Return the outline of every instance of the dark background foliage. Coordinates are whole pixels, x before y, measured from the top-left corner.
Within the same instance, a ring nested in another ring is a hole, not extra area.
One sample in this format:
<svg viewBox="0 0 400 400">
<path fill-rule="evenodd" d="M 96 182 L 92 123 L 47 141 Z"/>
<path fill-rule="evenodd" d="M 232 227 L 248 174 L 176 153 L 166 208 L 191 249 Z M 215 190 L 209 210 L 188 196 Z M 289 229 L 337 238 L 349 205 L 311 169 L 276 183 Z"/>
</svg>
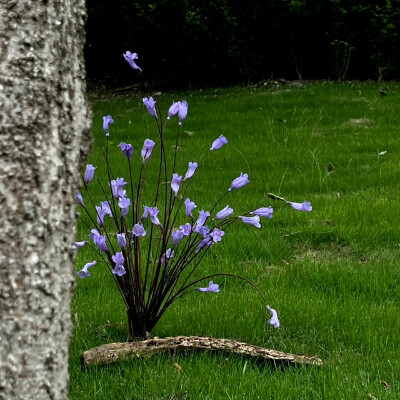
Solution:
<svg viewBox="0 0 400 400">
<path fill-rule="evenodd" d="M 133 73 L 121 54 L 128 50 L 139 54 L 137 63 L 156 86 L 179 88 L 236 84 L 272 78 L 301 79 L 374 79 L 378 80 L 398 79 L 400 75 L 400 0 L 361 1 L 351 0 L 212 0 L 88 0 L 87 43 L 85 50 L 88 77 L 117 83 L 138 82 L 141 78 Z"/>
</svg>

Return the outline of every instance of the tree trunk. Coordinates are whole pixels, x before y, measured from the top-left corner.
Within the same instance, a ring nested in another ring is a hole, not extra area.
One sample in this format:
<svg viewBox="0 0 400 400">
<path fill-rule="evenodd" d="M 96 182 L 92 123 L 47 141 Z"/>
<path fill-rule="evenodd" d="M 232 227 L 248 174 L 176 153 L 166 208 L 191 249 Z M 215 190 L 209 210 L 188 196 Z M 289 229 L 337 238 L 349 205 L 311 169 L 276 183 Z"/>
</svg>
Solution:
<svg viewBox="0 0 400 400">
<path fill-rule="evenodd" d="M 0 273 L 0 399 L 27 400 L 68 399 L 68 350 L 72 327 L 70 319 L 70 300 L 74 283 L 73 262 L 75 254 L 72 244 L 76 234 L 75 197 L 82 161 L 88 152 L 90 117 L 85 97 L 83 53 L 85 5 L 83 0 L 45 0 L 39 1 L 17 0 L 0 0 Z"/>
</svg>

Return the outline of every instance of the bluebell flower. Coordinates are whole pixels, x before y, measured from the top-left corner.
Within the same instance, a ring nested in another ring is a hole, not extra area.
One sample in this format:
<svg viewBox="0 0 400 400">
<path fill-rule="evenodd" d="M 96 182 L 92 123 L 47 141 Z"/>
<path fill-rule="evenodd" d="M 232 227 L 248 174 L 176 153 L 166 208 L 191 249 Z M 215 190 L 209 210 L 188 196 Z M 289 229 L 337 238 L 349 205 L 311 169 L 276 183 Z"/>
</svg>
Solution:
<svg viewBox="0 0 400 400">
<path fill-rule="evenodd" d="M 184 237 L 184 233 L 180 230 L 178 230 L 172 233 L 172 241 L 173 245 L 177 246 Z"/>
<path fill-rule="evenodd" d="M 240 188 L 246 185 L 251 182 L 248 179 L 248 174 L 243 174 L 243 172 L 242 171 L 240 175 L 238 178 L 234 179 L 229 190 L 229 191 Z"/>
<path fill-rule="evenodd" d="M 193 209 L 197 207 L 194 202 L 187 198 L 185 201 L 185 210 L 186 214 L 189 218 L 193 219 L 193 217 L 192 213 Z"/>
<path fill-rule="evenodd" d="M 171 188 L 172 190 L 175 194 L 176 197 L 179 190 L 181 181 L 182 181 L 182 176 L 177 175 L 179 174 L 174 173 L 173 176 L 171 183 Z"/>
<path fill-rule="evenodd" d="M 295 209 L 301 211 L 311 212 L 312 211 L 312 207 L 310 203 L 311 202 L 304 201 L 303 203 L 287 202 L 287 204 L 289 204 Z"/>
<path fill-rule="evenodd" d="M 103 116 L 103 128 L 106 133 L 106 136 L 109 136 L 109 125 L 114 123 L 114 122 L 113 118 L 109 115 L 107 116 Z"/>
<path fill-rule="evenodd" d="M 240 216 L 239 218 L 241 219 L 243 223 L 250 225 L 252 225 L 258 228 L 261 228 L 260 221 L 260 217 L 258 216 L 250 217 Z"/>
<path fill-rule="evenodd" d="M 143 102 L 147 109 L 150 115 L 156 117 L 154 118 L 158 118 L 157 115 L 155 106 L 156 102 L 152 97 L 149 98 L 145 97 L 144 99 L 143 97 Z"/>
<path fill-rule="evenodd" d="M 222 236 L 224 236 L 224 231 L 217 229 L 219 228 L 214 228 L 210 235 L 212 238 L 214 243 L 215 242 L 220 242 L 222 240 Z"/>
<path fill-rule="evenodd" d="M 141 151 L 141 154 L 143 162 L 149 158 L 150 157 L 155 146 L 155 142 L 150 139 L 146 139 L 144 143 L 143 147 Z"/>
<path fill-rule="evenodd" d="M 76 200 L 80 205 L 84 206 L 84 203 L 83 198 L 81 194 L 82 193 L 77 192 L 79 193 L 76 196 Z"/>
<path fill-rule="evenodd" d="M 190 179 L 194 174 L 198 166 L 198 163 L 194 162 L 189 162 L 188 167 L 188 169 L 185 175 L 184 180 Z"/>
<path fill-rule="evenodd" d="M 159 211 L 157 207 L 152 207 L 144 206 L 145 211 L 144 212 L 141 218 L 141 219 L 145 219 L 149 216 L 153 224 L 160 226 L 162 226 L 160 220 L 159 222 L 158 215 Z"/>
<path fill-rule="evenodd" d="M 86 168 L 84 176 L 84 182 L 86 185 L 92 181 L 94 177 L 94 173 L 96 168 L 98 168 L 90 164 L 86 165 Z"/>
<path fill-rule="evenodd" d="M 212 144 L 212 148 L 211 146 L 210 151 L 217 149 L 219 149 L 229 142 L 228 141 L 223 135 L 219 135 L 221 136 L 215 140 Z"/>
<path fill-rule="evenodd" d="M 273 211 L 274 211 L 272 207 L 262 207 L 250 212 L 250 214 L 255 215 L 262 217 L 272 218 L 273 216 Z"/>
<path fill-rule="evenodd" d="M 280 324 L 276 310 L 269 307 L 269 305 L 267 305 L 267 309 L 271 314 L 272 318 L 267 322 L 276 328 L 279 328 L 280 326 Z"/>
<path fill-rule="evenodd" d="M 126 217 L 127 216 L 129 212 L 129 208 L 131 204 L 130 199 L 126 197 L 122 197 L 120 198 L 119 199 L 118 205 L 121 209 L 121 215 L 122 217 Z"/>
<path fill-rule="evenodd" d="M 179 109 L 180 102 L 173 102 L 173 103 L 170 107 L 168 112 L 168 116 L 167 118 L 168 120 L 174 116 L 178 113 Z"/>
<path fill-rule="evenodd" d="M 133 69 L 138 69 L 136 70 L 142 71 L 140 67 L 138 66 L 137 65 L 134 60 L 138 59 L 137 53 L 132 53 L 129 51 L 128 51 L 124 54 L 123 55 L 125 59 Z"/>
<path fill-rule="evenodd" d="M 196 289 L 202 292 L 211 292 L 218 293 L 219 291 L 219 286 L 218 284 L 214 284 L 213 281 L 210 281 L 209 284 L 209 286 L 204 288 L 198 288 Z"/>
<path fill-rule="evenodd" d="M 115 275 L 122 276 L 126 274 L 126 271 L 123 265 L 119 264 L 117 264 L 112 270 L 111 272 Z"/>
<path fill-rule="evenodd" d="M 214 220 L 220 220 L 224 219 L 233 213 L 234 211 L 233 209 L 229 207 L 229 205 L 225 207 L 225 208 L 218 212 L 214 218 Z"/>
<path fill-rule="evenodd" d="M 198 219 L 195 224 L 196 228 L 199 227 L 203 226 L 205 222 L 210 215 L 210 212 L 202 210 L 200 212 L 199 210 L 199 215 Z"/>
<path fill-rule="evenodd" d="M 125 248 L 127 244 L 126 237 L 125 238 L 125 233 L 119 233 L 121 234 L 117 234 L 117 241 L 120 248 Z"/>
<path fill-rule="evenodd" d="M 137 237 L 140 236 L 142 237 L 146 235 L 146 232 L 142 224 L 140 223 L 138 223 L 134 225 L 132 234 Z"/>
<path fill-rule="evenodd" d="M 186 119 L 188 111 L 188 103 L 185 101 L 181 101 L 183 102 L 179 102 L 178 111 L 179 121 L 179 125 L 182 125 L 183 120 Z"/>
<path fill-rule="evenodd" d="M 111 180 L 110 184 L 112 191 L 113 197 L 117 199 L 118 199 L 125 196 L 125 192 L 123 189 L 123 187 L 128 183 L 124 181 L 124 178 L 118 178 L 115 180 Z"/>
<path fill-rule="evenodd" d="M 92 276 L 91 275 L 89 271 L 88 272 L 89 268 L 90 268 L 96 264 L 96 261 L 92 261 L 94 262 L 87 263 L 78 273 L 78 275 L 81 279 Z"/>
<path fill-rule="evenodd" d="M 133 154 L 133 146 L 130 144 L 126 144 L 128 143 L 121 142 L 120 145 L 121 150 L 123 151 L 125 155 L 128 159 L 130 161 Z"/>
</svg>

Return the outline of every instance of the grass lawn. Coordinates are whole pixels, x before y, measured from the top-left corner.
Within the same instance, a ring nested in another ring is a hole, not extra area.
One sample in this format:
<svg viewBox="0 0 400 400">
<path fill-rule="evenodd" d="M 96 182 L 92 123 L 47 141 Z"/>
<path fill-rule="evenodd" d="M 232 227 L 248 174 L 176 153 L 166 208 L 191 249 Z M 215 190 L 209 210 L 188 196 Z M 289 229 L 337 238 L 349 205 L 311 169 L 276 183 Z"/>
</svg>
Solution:
<svg viewBox="0 0 400 400">
<path fill-rule="evenodd" d="M 219 272 L 236 273 L 251 280 L 260 288 L 280 316 L 281 328 L 276 330 L 266 322 L 269 318 L 259 295 L 242 281 L 229 278 L 214 279 L 221 289 L 219 293 L 194 292 L 173 304 L 152 332 L 153 336 L 199 335 L 234 339 L 286 352 L 316 354 L 325 361 L 323 366 L 279 369 L 236 356 L 212 353 L 168 354 L 101 367 L 84 368 L 80 362 L 81 352 L 101 344 L 127 340 L 128 330 L 123 302 L 106 267 L 99 263 L 91 269 L 92 277 L 78 281 L 72 304 L 75 326 L 70 355 L 70 398 L 103 400 L 308 399 L 400 399 L 400 156 L 400 89 L 397 83 L 387 83 L 386 96 L 381 95 L 375 84 L 359 83 L 350 84 L 316 83 L 300 88 L 236 88 L 169 94 L 157 98 L 165 115 L 172 101 L 187 99 L 190 112 L 183 125 L 176 171 L 185 174 L 189 160 L 200 164 L 186 195 L 207 211 L 242 171 L 249 175 L 250 184 L 229 194 L 220 206 L 231 205 L 236 215 L 262 206 L 275 205 L 274 219 L 261 219 L 262 230 L 237 222 L 227 230 L 222 242 L 212 248 L 203 261 L 198 276 Z M 144 139 L 157 137 L 153 119 L 149 116 L 139 97 L 94 102 L 93 133 L 97 144 L 105 144 L 102 116 L 112 114 L 110 158 L 115 174 L 128 179 L 125 158 L 117 145 L 122 141 L 131 143 L 136 151 L 133 157 L 136 167 L 140 165 L 140 152 Z M 310 201 L 313 207 L 312 213 L 299 212 L 286 205 L 277 205 L 266 196 L 269 191 L 295 202 Z M 95 175 L 106 177 L 101 154 L 96 143 L 87 162 L 99 166 Z M 144 198 L 154 185 L 159 164 L 156 158 L 151 163 Z M 166 148 L 174 147 L 177 122 L 174 118 L 166 129 Z M 97 256 L 84 247 L 77 256 L 77 270 Z M 210 152 L 211 143 L 223 133 L 230 143 L 219 150 Z M 77 240 L 86 240 L 89 231 L 79 223 Z M 92 193 L 96 203 L 103 199 L 100 189 Z"/>
</svg>

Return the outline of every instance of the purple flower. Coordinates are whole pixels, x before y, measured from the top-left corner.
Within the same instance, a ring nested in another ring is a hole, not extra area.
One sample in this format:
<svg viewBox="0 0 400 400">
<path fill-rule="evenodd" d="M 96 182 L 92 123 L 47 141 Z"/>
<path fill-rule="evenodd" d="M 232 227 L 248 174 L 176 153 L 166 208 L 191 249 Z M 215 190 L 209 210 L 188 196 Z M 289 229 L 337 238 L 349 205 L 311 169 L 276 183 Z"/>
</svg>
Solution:
<svg viewBox="0 0 400 400">
<path fill-rule="evenodd" d="M 189 179 L 193 176 L 198 166 L 198 163 L 194 162 L 189 162 L 188 167 L 188 169 L 184 178 L 184 180 Z"/>
<path fill-rule="evenodd" d="M 257 214 L 257 216 L 251 217 L 240 216 L 239 218 L 241 218 L 242 222 L 249 225 L 252 225 L 258 228 L 261 228 L 260 222 L 260 218 Z"/>
<path fill-rule="evenodd" d="M 107 215 L 112 216 L 112 213 L 110 203 L 107 201 L 100 203 L 101 207 L 101 208 L 105 210 Z"/>
<path fill-rule="evenodd" d="M 104 225 L 104 219 L 105 215 L 108 215 L 112 217 L 112 213 L 109 202 L 101 202 L 100 206 L 96 206 L 97 218 L 97 223 L 102 226 Z"/>
<path fill-rule="evenodd" d="M 120 233 L 122 234 L 117 234 L 117 241 L 120 248 L 125 248 L 127 244 L 126 240 L 125 233 Z"/>
<path fill-rule="evenodd" d="M 276 328 L 278 328 L 280 327 L 280 323 L 278 318 L 276 310 L 269 307 L 269 305 L 267 305 L 267 310 L 270 312 L 272 317 L 268 322 L 270 324 Z"/>
<path fill-rule="evenodd" d="M 100 236 L 94 239 L 94 243 L 96 244 L 99 249 L 100 250 L 105 252 L 108 251 L 108 248 L 106 244 L 106 237 L 102 235 L 100 235 Z"/>
<path fill-rule="evenodd" d="M 196 289 L 202 292 L 211 292 L 218 293 L 219 291 L 219 286 L 218 284 L 214 284 L 213 281 L 210 281 L 209 284 L 209 286 L 205 288 L 198 288 Z"/>
<path fill-rule="evenodd" d="M 212 238 L 214 242 L 220 242 L 222 239 L 222 235 L 223 237 L 225 233 L 217 228 L 214 228 L 210 235 Z"/>
<path fill-rule="evenodd" d="M 142 237 L 146 235 L 146 232 L 142 224 L 140 223 L 138 223 L 134 225 L 133 230 L 132 232 L 134 236 L 139 237 L 137 236 L 142 236 Z"/>
<path fill-rule="evenodd" d="M 184 233 L 180 230 L 178 230 L 172 233 L 172 241 L 173 245 L 178 245 L 183 238 L 184 238 Z"/>
<path fill-rule="evenodd" d="M 217 149 L 219 149 L 224 145 L 228 143 L 227 139 L 222 135 L 220 135 L 220 137 L 215 140 L 212 144 L 212 148 L 211 146 L 210 151 Z"/>
<path fill-rule="evenodd" d="M 188 109 L 188 103 L 185 101 L 181 101 L 183 102 L 179 102 L 179 108 L 178 112 L 179 120 L 179 125 L 182 125 L 183 120 L 187 117 Z"/>
<path fill-rule="evenodd" d="M 175 194 L 176 197 L 179 190 L 181 181 L 182 181 L 182 176 L 177 175 L 179 174 L 174 173 L 173 176 L 171 183 L 171 188 L 172 190 Z"/>
<path fill-rule="evenodd" d="M 123 265 L 117 264 L 113 270 L 111 271 L 114 275 L 123 276 L 123 275 L 127 273 L 126 272 L 125 267 L 124 269 Z"/>
<path fill-rule="evenodd" d="M 91 275 L 89 271 L 88 272 L 89 268 L 90 268 L 96 264 L 96 261 L 92 261 L 94 262 L 87 263 L 78 273 L 78 275 L 81 279 L 92 276 Z"/>
<path fill-rule="evenodd" d="M 125 155 L 128 159 L 128 161 L 130 161 L 133 154 L 133 148 L 131 144 L 126 144 L 128 143 L 121 142 L 120 145 L 121 150 L 123 151 Z"/>
<path fill-rule="evenodd" d="M 173 257 L 175 252 L 170 249 L 168 249 L 164 255 L 162 255 L 161 259 L 161 263 L 165 268 L 165 266 L 169 259 Z"/>
<path fill-rule="evenodd" d="M 117 275 L 120 276 L 124 275 L 126 272 L 123 266 L 125 260 L 123 255 L 122 252 L 117 252 L 116 254 L 112 256 L 112 259 L 116 265 L 114 269 L 113 268 L 112 273 Z"/>
<path fill-rule="evenodd" d="M 155 144 L 155 142 L 149 139 L 146 139 L 144 143 L 143 147 L 141 151 L 141 155 L 143 160 L 143 162 L 150 157 L 154 148 Z"/>
<path fill-rule="evenodd" d="M 211 247 L 214 243 L 211 237 L 209 236 L 207 236 L 198 244 L 196 252 L 198 252 L 204 248 L 206 246 Z"/>
<path fill-rule="evenodd" d="M 112 180 L 110 183 L 111 188 L 113 197 L 117 199 L 125 196 L 125 191 L 124 193 L 123 187 L 128 183 L 124 181 L 124 178 L 117 178 L 116 180 Z"/>
<path fill-rule="evenodd" d="M 94 177 L 94 173 L 96 168 L 98 168 L 90 164 L 89 164 L 85 166 L 87 167 L 86 168 L 84 176 L 84 181 L 85 185 L 86 185 L 92 181 Z"/>
<path fill-rule="evenodd" d="M 135 64 L 134 60 L 138 59 L 137 53 L 132 53 L 129 51 L 128 51 L 124 54 L 123 55 L 125 59 L 133 69 L 138 69 L 136 70 L 142 71 L 140 67 Z"/>
<path fill-rule="evenodd" d="M 234 179 L 229 190 L 229 191 L 240 188 L 246 185 L 251 182 L 248 179 L 248 174 L 243 174 L 243 172 L 242 171 L 240 175 L 238 178 Z"/>
<path fill-rule="evenodd" d="M 167 118 L 168 120 L 174 116 L 178 113 L 179 109 L 180 102 L 173 102 L 173 103 L 170 107 L 168 112 L 168 116 Z"/>
<path fill-rule="evenodd" d="M 218 212 L 214 218 L 214 220 L 220 220 L 224 219 L 233 213 L 234 211 L 233 209 L 229 207 L 229 205 L 225 207 L 225 208 Z"/>
<path fill-rule="evenodd" d="M 262 207 L 250 212 L 250 214 L 255 215 L 257 215 L 261 217 L 272 218 L 273 216 L 273 211 L 274 211 L 272 207 Z"/>
<path fill-rule="evenodd" d="M 89 234 L 89 238 L 93 239 L 94 241 L 94 238 L 100 236 L 100 234 L 98 230 L 96 229 L 92 229 L 91 232 L 91 234 Z"/>
<path fill-rule="evenodd" d="M 186 214 L 189 218 L 193 219 L 192 210 L 197 207 L 194 202 L 193 202 L 188 198 L 185 200 Z"/>
<path fill-rule="evenodd" d="M 121 209 L 121 215 L 122 217 L 126 217 L 127 216 L 129 212 L 129 208 L 131 203 L 129 198 L 125 197 L 121 197 L 119 200 L 118 205 Z"/>
<path fill-rule="evenodd" d="M 310 203 L 311 202 L 304 201 L 303 203 L 287 202 L 287 204 L 289 204 L 295 209 L 301 211 L 311 212 L 312 211 L 312 207 Z"/>
<path fill-rule="evenodd" d="M 161 224 L 157 216 L 158 216 L 159 210 L 155 207 L 151 208 L 153 207 L 144 206 L 145 211 L 141 218 L 142 219 L 146 219 L 149 215 L 153 224 L 160 226 L 161 226 Z"/>
<path fill-rule="evenodd" d="M 151 97 L 149 98 L 145 97 L 147 98 L 143 98 L 143 102 L 147 109 L 150 115 L 156 117 L 154 118 L 158 118 L 156 113 L 156 109 L 155 107 L 156 101 Z"/>
<path fill-rule="evenodd" d="M 195 226 L 194 231 L 196 233 L 200 234 L 205 238 L 207 237 L 210 231 L 211 230 L 207 227 L 209 226 Z"/>
<path fill-rule="evenodd" d="M 202 210 L 200 211 L 199 212 L 199 217 L 195 224 L 196 227 L 200 227 L 203 226 L 208 217 L 210 216 L 210 212 Z"/>
<path fill-rule="evenodd" d="M 106 210 L 102 209 L 100 206 L 96 206 L 97 222 L 99 225 L 103 226 L 104 224 L 104 218 L 106 214 Z"/>
<path fill-rule="evenodd" d="M 190 235 L 191 231 L 191 225 L 188 223 L 184 224 L 186 225 L 181 225 L 180 227 L 180 231 L 182 232 L 184 236 L 186 236 Z"/>
<path fill-rule="evenodd" d="M 107 116 L 103 116 L 103 128 L 106 133 L 106 136 L 109 136 L 109 124 L 113 124 L 114 122 L 113 118 L 109 115 Z"/>
<path fill-rule="evenodd" d="M 77 242 L 74 242 L 74 246 L 78 248 L 80 248 L 84 246 L 89 242 L 86 241 L 81 241 Z"/>
<path fill-rule="evenodd" d="M 116 254 L 111 257 L 116 265 L 123 265 L 125 260 L 123 255 L 122 252 L 117 252 Z"/>
<path fill-rule="evenodd" d="M 76 200 L 80 205 L 84 206 L 83 198 L 81 194 L 82 193 L 77 192 L 79 193 L 76 196 Z"/>
<path fill-rule="evenodd" d="M 108 251 L 108 249 L 106 243 L 106 237 L 100 234 L 97 229 L 92 229 L 91 232 L 92 232 L 89 236 L 93 241 L 98 248 L 102 251 Z"/>
</svg>

